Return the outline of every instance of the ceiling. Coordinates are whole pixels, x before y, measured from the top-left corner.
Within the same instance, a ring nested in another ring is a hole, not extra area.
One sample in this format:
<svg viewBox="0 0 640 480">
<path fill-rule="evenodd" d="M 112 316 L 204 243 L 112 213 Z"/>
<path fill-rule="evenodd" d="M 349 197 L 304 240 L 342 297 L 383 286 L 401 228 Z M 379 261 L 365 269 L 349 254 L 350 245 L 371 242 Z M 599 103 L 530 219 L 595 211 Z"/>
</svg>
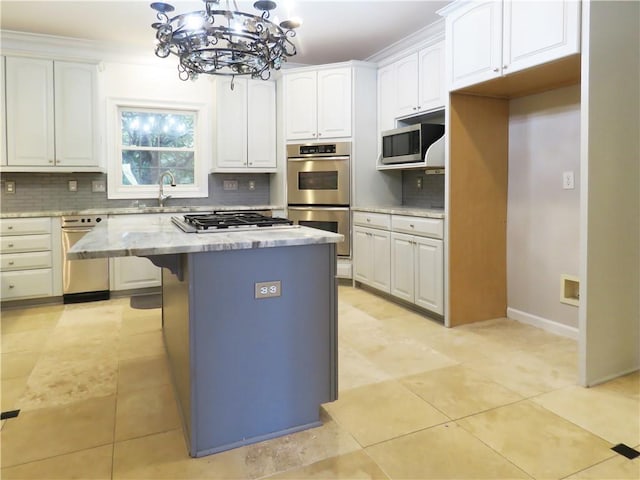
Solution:
<svg viewBox="0 0 640 480">
<path fill-rule="evenodd" d="M 321 64 L 352 60 L 364 60 L 388 46 L 440 19 L 436 11 L 451 2 L 430 0 L 391 1 L 375 0 L 336 1 L 328 0 L 280 0 L 275 13 L 280 21 L 299 16 L 303 21 L 294 40 L 299 54 L 290 60 L 298 64 Z M 137 50 L 153 51 L 154 31 L 150 26 L 155 20 L 155 13 L 149 6 L 151 0 L 110 1 L 94 0 L 58 1 L 2 0 L 0 4 L 0 29 L 85 39 L 104 42 Z M 176 6 L 176 13 L 202 9 L 202 2 L 190 0 L 164 0 Z M 238 8 L 243 11 L 254 12 L 251 1 L 237 1 Z"/>
</svg>

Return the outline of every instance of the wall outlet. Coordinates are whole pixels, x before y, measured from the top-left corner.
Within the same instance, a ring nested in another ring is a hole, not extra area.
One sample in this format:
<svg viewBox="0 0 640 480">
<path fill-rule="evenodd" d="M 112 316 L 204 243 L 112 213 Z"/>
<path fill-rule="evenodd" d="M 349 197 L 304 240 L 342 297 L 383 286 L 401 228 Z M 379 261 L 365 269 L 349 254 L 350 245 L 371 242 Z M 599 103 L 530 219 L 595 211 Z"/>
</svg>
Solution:
<svg viewBox="0 0 640 480">
<path fill-rule="evenodd" d="M 248 183 L 248 188 L 250 191 L 254 191 L 256 187 L 255 181 L 254 180 L 250 180 Z"/>
<path fill-rule="evenodd" d="M 423 187 L 423 178 L 421 177 L 417 177 L 416 181 L 416 185 L 417 189 L 422 189 Z"/>
<path fill-rule="evenodd" d="M 563 189 L 573 189 L 575 188 L 574 181 L 574 172 L 572 171 L 566 171 L 568 172 L 563 172 L 562 180 L 563 184 Z"/>
<path fill-rule="evenodd" d="M 238 181 L 236 180 L 224 180 L 223 183 L 223 190 L 227 191 L 234 190 L 238 190 Z"/>
<path fill-rule="evenodd" d="M 105 192 L 106 190 L 106 184 L 104 180 L 98 180 L 96 181 L 92 181 L 92 192 L 94 193 L 98 193 Z"/>
<path fill-rule="evenodd" d="M 5 192 L 8 194 L 14 194 L 15 192 L 15 182 L 13 181 L 6 181 L 5 184 Z"/>
<path fill-rule="evenodd" d="M 255 299 L 261 299 L 275 297 L 281 297 L 281 281 L 271 281 L 269 282 L 255 282 Z"/>
<path fill-rule="evenodd" d="M 75 180 L 69 180 L 68 183 L 68 190 L 71 192 L 77 192 L 78 186 L 77 181 Z"/>
</svg>

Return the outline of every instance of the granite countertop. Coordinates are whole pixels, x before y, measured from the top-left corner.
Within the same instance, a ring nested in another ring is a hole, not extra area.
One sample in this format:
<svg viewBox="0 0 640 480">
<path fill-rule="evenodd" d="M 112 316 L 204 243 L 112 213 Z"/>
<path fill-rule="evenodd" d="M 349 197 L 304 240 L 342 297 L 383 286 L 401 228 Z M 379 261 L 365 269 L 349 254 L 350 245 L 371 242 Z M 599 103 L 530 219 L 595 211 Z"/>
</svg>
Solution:
<svg viewBox="0 0 640 480">
<path fill-rule="evenodd" d="M 128 256 L 142 256 L 220 251 L 331 243 L 338 243 L 344 239 L 342 235 L 302 226 L 276 229 L 257 228 L 249 231 L 202 233 L 185 233 L 172 223 L 168 215 L 149 214 L 145 218 L 113 217 L 99 224 L 76 243 L 67 254 L 70 259 L 94 258 Z"/>
<path fill-rule="evenodd" d="M 355 211 L 390 214 L 404 215 L 429 218 L 444 219 L 445 217 L 444 209 L 429 209 L 417 207 L 401 206 L 355 206 L 350 208 Z"/>
<path fill-rule="evenodd" d="M 56 217 L 70 215 L 105 215 L 171 213 L 206 212 L 218 211 L 273 210 L 282 210 L 285 208 L 280 205 L 236 205 L 230 206 L 208 205 L 202 206 L 176 206 L 154 207 L 149 206 L 133 207 L 100 208 L 72 210 L 50 211 L 10 212 L 0 214 L 0 218 L 22 218 L 45 217 Z"/>
</svg>

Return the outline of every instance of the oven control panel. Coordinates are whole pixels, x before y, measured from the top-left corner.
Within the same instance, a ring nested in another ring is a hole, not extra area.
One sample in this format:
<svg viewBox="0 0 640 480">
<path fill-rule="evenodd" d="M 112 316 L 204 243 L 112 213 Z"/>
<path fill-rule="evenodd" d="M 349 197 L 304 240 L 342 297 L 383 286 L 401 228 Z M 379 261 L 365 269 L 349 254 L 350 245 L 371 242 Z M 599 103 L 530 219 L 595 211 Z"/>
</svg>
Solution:
<svg viewBox="0 0 640 480">
<path fill-rule="evenodd" d="M 300 154 L 318 154 L 318 153 L 322 154 L 326 153 L 335 154 L 336 152 L 336 144 L 324 144 L 322 145 L 304 145 L 300 147 Z"/>
<path fill-rule="evenodd" d="M 287 157 L 290 159 L 298 157 L 306 158 L 315 157 L 344 156 L 350 156 L 351 152 L 351 142 L 335 142 L 337 143 L 307 144 L 291 144 L 287 145 Z"/>
</svg>

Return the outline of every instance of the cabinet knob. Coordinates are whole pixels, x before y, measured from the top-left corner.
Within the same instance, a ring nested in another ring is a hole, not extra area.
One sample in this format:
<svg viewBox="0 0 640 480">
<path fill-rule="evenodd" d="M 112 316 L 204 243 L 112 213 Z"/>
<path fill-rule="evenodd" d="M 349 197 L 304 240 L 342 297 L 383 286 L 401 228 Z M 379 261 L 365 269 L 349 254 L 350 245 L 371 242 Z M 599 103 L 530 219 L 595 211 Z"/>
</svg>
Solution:
<svg viewBox="0 0 640 480">
<path fill-rule="evenodd" d="M 8 230 L 13 230 L 13 226 L 11 225 L 9 225 L 8 228 Z"/>
<path fill-rule="evenodd" d="M 14 244 L 13 243 L 9 243 L 8 246 L 10 248 L 14 247 Z"/>
<path fill-rule="evenodd" d="M 416 109 L 416 110 L 420 110 L 421 108 L 421 107 L 419 104 Z"/>
<path fill-rule="evenodd" d="M 49 162 L 47 163 L 53 164 L 54 162 L 55 161 L 51 159 L 47 161 Z"/>
<path fill-rule="evenodd" d="M 499 72 L 500 69 L 497 67 L 492 70 L 495 72 Z"/>
<path fill-rule="evenodd" d="M 411 224 L 409 225 L 411 228 L 415 228 L 414 225 L 415 224 Z"/>
<path fill-rule="evenodd" d="M 15 288 L 15 285 L 14 284 L 10 284 L 9 287 L 11 289 Z"/>
<path fill-rule="evenodd" d="M 370 218 L 366 218 L 366 221 L 369 222 L 371 221 Z"/>
<path fill-rule="evenodd" d="M 9 263 L 8 261 L 9 265 L 14 265 L 14 261 L 9 261 Z"/>
<path fill-rule="evenodd" d="M 507 69 L 508 67 L 508 65 L 504 65 L 503 68 L 503 69 Z"/>
</svg>

